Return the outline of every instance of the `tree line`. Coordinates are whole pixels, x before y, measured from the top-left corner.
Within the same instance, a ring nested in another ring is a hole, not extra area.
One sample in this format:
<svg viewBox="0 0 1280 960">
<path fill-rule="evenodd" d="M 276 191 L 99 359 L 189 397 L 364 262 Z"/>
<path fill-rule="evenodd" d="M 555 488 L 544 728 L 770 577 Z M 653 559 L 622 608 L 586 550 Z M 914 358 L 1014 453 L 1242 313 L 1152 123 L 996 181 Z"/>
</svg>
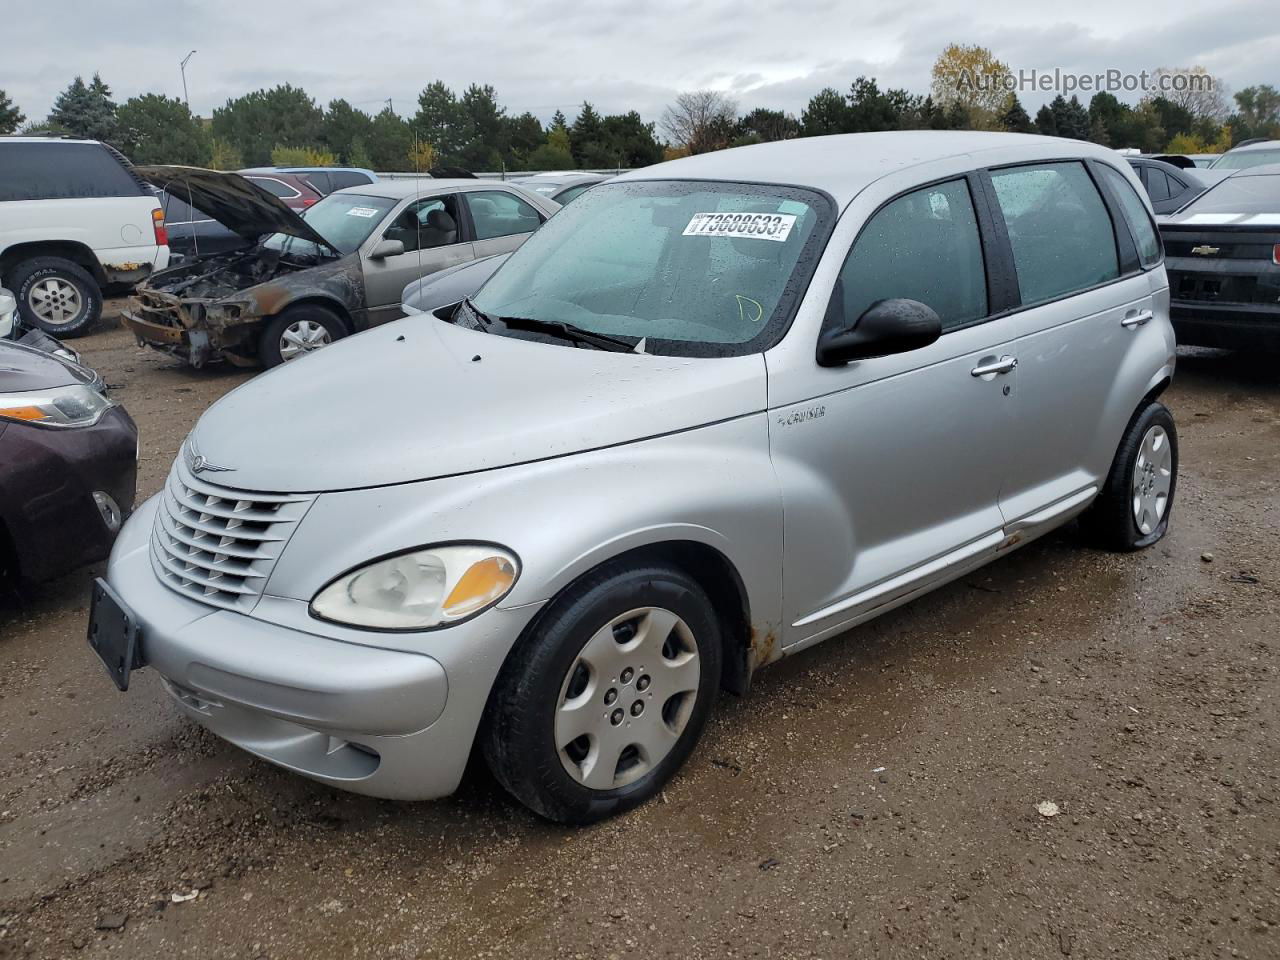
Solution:
<svg viewBox="0 0 1280 960">
<path fill-rule="evenodd" d="M 58 96 L 47 120 L 30 122 L 0 89 L 0 134 L 23 132 L 73 135 L 108 141 L 138 163 L 177 163 L 228 169 L 266 165 L 346 165 L 388 170 L 424 170 L 447 165 L 475 171 L 639 167 L 667 158 L 760 142 L 839 133 L 917 129 L 977 129 L 1043 133 L 1156 153 L 1219 152 L 1248 137 L 1280 138 L 1280 91 L 1265 83 L 1237 91 L 1230 102 L 1218 83 L 1143 98 L 1133 106 L 1104 91 L 1094 94 L 1088 103 L 1058 94 L 1031 118 L 1010 86 L 1011 70 L 985 47 L 949 45 L 933 64 L 929 93 L 881 87 L 874 77 L 858 76 L 845 93 L 830 87 L 815 94 L 798 115 L 759 106 L 742 111 L 733 99 L 712 90 L 680 94 L 656 123 L 644 121 L 636 110 L 605 116 L 585 101 L 572 121 L 558 110 L 546 126 L 532 113 L 509 114 L 491 85 L 472 84 L 459 94 L 438 80 L 421 90 L 413 115 L 400 116 L 390 104 L 373 114 L 338 98 L 323 107 L 301 88 L 285 84 L 230 99 L 207 119 L 192 116 L 184 101 L 149 92 L 116 104 L 109 86 L 96 73 L 88 84 L 78 76 Z M 1187 70 L 1155 70 L 1155 75 L 1206 74 L 1200 67 Z"/>
</svg>

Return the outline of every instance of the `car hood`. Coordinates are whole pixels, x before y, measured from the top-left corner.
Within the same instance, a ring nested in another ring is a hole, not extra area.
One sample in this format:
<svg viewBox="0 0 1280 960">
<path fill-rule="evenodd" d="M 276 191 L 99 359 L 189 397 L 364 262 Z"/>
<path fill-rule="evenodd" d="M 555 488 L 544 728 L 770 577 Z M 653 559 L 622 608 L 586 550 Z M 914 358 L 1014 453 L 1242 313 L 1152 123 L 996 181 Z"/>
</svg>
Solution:
<svg viewBox="0 0 1280 960">
<path fill-rule="evenodd" d="M 134 171 L 149 183 L 212 217 L 237 234 L 255 243 L 263 236 L 274 233 L 281 233 L 310 241 L 326 248 L 331 245 L 279 199 L 238 174 L 201 168 L 170 165 L 135 166 Z"/>
<path fill-rule="evenodd" d="M 0 393 L 33 391 L 78 384 L 95 384 L 96 376 L 90 369 L 63 360 L 43 349 L 9 341 L 0 341 Z"/>
<path fill-rule="evenodd" d="M 410 317 L 353 337 L 259 376 L 216 402 L 199 421 L 191 438 L 200 456 L 216 470 L 204 476 L 208 482 L 253 492 L 317 492 L 370 487 L 450 476 L 541 460 L 676 432 L 765 410 L 767 395 L 763 354 L 705 360 L 603 351 L 521 340 L 462 329 L 435 319 Z"/>
</svg>

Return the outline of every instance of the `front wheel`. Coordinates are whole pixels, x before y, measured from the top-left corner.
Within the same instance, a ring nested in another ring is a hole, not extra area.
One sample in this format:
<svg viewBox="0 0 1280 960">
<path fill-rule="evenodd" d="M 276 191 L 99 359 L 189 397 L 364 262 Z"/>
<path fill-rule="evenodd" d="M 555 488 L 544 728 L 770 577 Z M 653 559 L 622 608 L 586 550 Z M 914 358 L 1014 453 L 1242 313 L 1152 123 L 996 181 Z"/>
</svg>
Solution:
<svg viewBox="0 0 1280 960">
<path fill-rule="evenodd" d="M 703 588 L 681 571 L 660 565 L 629 569 L 621 565 L 596 571 L 557 601 L 505 663 L 489 703 L 482 739 L 484 755 L 497 780 L 520 801 L 549 820 L 566 823 L 590 823 L 630 808 L 655 795 L 687 758 L 701 734 L 720 683 L 722 653 L 720 627 Z"/>
<path fill-rule="evenodd" d="M 1172 414 L 1163 404 L 1152 402 L 1137 412 L 1127 428 L 1102 491 L 1080 521 L 1087 536 L 1099 545 L 1112 550 L 1131 551 L 1150 546 L 1162 538 L 1168 529 L 1176 489 L 1178 460 L 1178 438 Z"/>
<path fill-rule="evenodd" d="M 8 279 L 17 297 L 19 312 L 26 323 L 58 338 L 70 338 L 85 334 L 100 319 L 102 308 L 102 297 L 94 278 L 81 266 L 60 257 L 37 257 L 16 265 Z"/>
<path fill-rule="evenodd" d="M 331 310 L 319 305 L 304 304 L 287 309 L 269 321 L 264 328 L 260 344 L 260 360 L 265 367 L 274 367 L 325 347 L 347 334 L 346 328 L 340 317 Z"/>
</svg>

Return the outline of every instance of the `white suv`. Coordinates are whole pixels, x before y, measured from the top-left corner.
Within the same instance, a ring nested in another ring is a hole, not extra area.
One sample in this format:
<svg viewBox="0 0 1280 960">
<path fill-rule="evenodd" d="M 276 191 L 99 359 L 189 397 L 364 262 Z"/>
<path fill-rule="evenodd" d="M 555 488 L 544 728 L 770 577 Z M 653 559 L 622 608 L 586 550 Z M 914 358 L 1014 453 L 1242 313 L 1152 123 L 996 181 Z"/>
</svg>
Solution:
<svg viewBox="0 0 1280 960">
<path fill-rule="evenodd" d="M 114 286 L 127 287 L 168 265 L 169 253 L 161 203 L 134 174 L 126 158 L 108 145 L 96 141 L 49 138 L 2 137 L 0 145 L 0 273 L 17 298 L 19 312 L 26 322 L 58 337 L 73 337 L 88 331 L 101 314 L 103 289 Z"/>
</svg>

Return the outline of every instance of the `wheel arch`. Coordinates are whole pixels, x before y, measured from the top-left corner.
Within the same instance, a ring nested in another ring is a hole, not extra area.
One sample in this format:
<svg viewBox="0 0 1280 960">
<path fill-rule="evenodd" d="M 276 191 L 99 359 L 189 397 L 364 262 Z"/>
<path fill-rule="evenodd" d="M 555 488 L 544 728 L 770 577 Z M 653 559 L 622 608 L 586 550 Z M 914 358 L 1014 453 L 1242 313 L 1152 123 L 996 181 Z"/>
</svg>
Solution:
<svg viewBox="0 0 1280 960">
<path fill-rule="evenodd" d="M 336 315 L 344 325 L 347 335 L 353 334 L 355 329 L 351 313 L 347 306 L 337 298 L 320 293 L 308 293 L 289 301 L 262 315 L 264 320 L 270 320 L 296 308 L 316 306 L 325 308 Z"/>
<path fill-rule="evenodd" d="M 77 241 L 57 240 L 55 241 L 32 241 L 16 244 L 5 249 L 0 255 L 0 276 L 8 276 L 18 264 L 31 259 L 46 257 L 57 257 L 68 260 L 88 271 L 100 288 L 108 282 L 102 267 L 97 257 L 89 247 Z"/>
<path fill-rule="evenodd" d="M 656 563 L 671 566 L 695 580 L 705 590 L 722 625 L 723 667 L 721 687 L 741 696 L 748 691 L 753 669 L 776 657 L 776 632 L 769 630 L 762 631 L 752 625 L 749 597 L 743 579 L 733 562 L 718 548 L 702 540 L 692 539 L 659 539 L 611 552 L 602 551 L 591 556 L 589 564 L 576 567 L 570 578 L 561 584 L 526 627 L 507 655 L 508 660 L 529 635 L 539 628 L 548 611 L 575 586 L 605 566 L 620 563 Z"/>
</svg>

